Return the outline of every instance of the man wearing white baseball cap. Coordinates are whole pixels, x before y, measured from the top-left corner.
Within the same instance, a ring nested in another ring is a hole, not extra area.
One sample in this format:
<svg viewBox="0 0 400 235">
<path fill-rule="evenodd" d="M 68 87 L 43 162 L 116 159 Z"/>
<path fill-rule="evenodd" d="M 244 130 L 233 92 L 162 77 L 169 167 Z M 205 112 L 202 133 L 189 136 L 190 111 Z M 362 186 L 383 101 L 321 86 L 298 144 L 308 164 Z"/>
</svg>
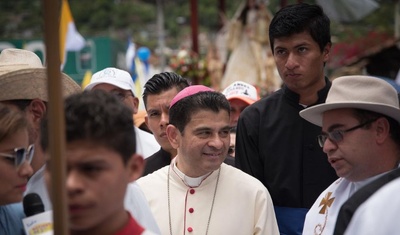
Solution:
<svg viewBox="0 0 400 235">
<path fill-rule="evenodd" d="M 400 156 L 400 113 L 398 96 L 396 91 L 390 84 L 379 78 L 367 76 L 346 76 L 337 78 L 333 82 L 325 103 L 310 107 L 300 112 L 300 116 L 311 123 L 322 127 L 322 133 L 316 138 L 326 154 L 329 162 L 340 178 L 334 182 L 324 191 L 320 195 L 307 214 L 302 234 L 333 234 L 340 209 L 346 201 L 361 193 L 364 197 L 358 197 L 351 209 L 354 210 L 381 186 L 396 177 L 392 174 L 400 175 L 398 168 Z M 373 188 L 369 188 L 372 184 Z"/>
<path fill-rule="evenodd" d="M 115 95 L 123 102 L 132 110 L 132 114 L 136 114 L 138 112 L 139 100 L 134 93 L 135 87 L 131 75 L 126 71 L 115 68 L 110 67 L 97 72 L 92 76 L 89 84 L 83 90 L 92 90 L 99 89 L 104 90 Z M 135 132 L 137 136 L 137 153 L 141 155 L 145 158 L 149 157 L 154 153 L 158 151 L 160 147 L 153 135 L 140 129 L 135 126 Z"/>
<path fill-rule="evenodd" d="M 253 85 L 241 81 L 237 81 L 226 87 L 222 92 L 228 100 L 231 106 L 230 127 L 236 127 L 240 114 L 246 107 L 250 105 L 259 100 L 259 96 L 257 90 Z"/>
</svg>

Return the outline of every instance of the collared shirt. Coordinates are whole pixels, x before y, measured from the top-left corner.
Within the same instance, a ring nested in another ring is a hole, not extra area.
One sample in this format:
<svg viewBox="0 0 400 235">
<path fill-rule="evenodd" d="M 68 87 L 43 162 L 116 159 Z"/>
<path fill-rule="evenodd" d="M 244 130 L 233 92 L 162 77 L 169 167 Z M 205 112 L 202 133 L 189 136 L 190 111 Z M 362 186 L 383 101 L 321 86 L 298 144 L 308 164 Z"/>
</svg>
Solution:
<svg viewBox="0 0 400 235">
<path fill-rule="evenodd" d="M 356 182 L 350 182 L 344 178 L 340 178 L 329 186 L 318 198 L 313 205 L 307 214 L 304 225 L 303 234 L 333 235 L 333 233 L 339 211 L 344 202 L 345 202 L 358 190 L 369 183 L 378 178 L 383 174 L 381 174 L 369 178 L 365 180 Z"/>
<path fill-rule="evenodd" d="M 28 182 L 26 192 L 25 190 L 24 195 L 26 195 L 30 193 L 35 193 L 39 195 L 42 201 L 44 206 L 44 210 L 47 211 L 52 210 L 52 205 L 47 189 L 44 177 L 44 173 L 45 171 L 46 165 L 43 165 L 39 170 L 32 175 Z"/>
<path fill-rule="evenodd" d="M 272 203 L 270 196 L 267 190 L 259 181 L 247 174 L 233 167 L 227 165 L 223 163 L 220 168 L 220 174 L 218 179 L 218 169 L 202 179 L 200 185 L 196 187 L 191 187 L 173 170 L 175 158 L 170 165 L 141 178 L 137 182 L 141 187 L 148 201 L 162 234 L 169 234 L 172 229 L 172 235 L 192 234 L 205 234 L 208 226 L 208 234 L 215 234 L 278 235 L 279 233 L 277 226 Z M 171 221 L 172 228 L 170 228 L 169 221 Z"/>
<path fill-rule="evenodd" d="M 327 156 L 318 144 L 317 137 L 321 132 L 321 127 L 312 124 L 300 117 L 299 112 L 305 108 L 299 104 L 299 95 L 285 87 L 249 106 L 241 113 L 237 127 L 235 156 L 236 162 L 236 167 L 260 180 L 269 190 L 275 206 L 298 208 L 310 208 L 322 191 L 338 178 L 336 173 L 327 160 Z M 318 100 L 314 105 L 324 103 L 331 84 L 326 78 L 326 86 L 318 92 Z"/>
</svg>

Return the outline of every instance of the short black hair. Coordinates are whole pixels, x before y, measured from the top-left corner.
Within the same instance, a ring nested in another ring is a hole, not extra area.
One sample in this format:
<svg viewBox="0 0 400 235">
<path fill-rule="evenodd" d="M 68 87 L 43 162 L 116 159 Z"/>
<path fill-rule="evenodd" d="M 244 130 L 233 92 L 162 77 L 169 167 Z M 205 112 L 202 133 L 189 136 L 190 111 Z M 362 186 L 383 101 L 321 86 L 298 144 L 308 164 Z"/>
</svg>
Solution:
<svg viewBox="0 0 400 235">
<path fill-rule="evenodd" d="M 270 45 L 273 53 L 274 53 L 274 40 L 277 38 L 288 37 L 294 34 L 305 32 L 309 32 L 314 41 L 319 45 L 321 52 L 322 52 L 326 45 L 331 44 L 330 19 L 326 15 L 323 10 L 319 5 L 314 5 L 303 3 L 298 3 L 300 4 L 289 5 L 279 10 L 275 15 L 272 20 L 270 24 L 269 31 Z"/>
<path fill-rule="evenodd" d="M 176 87 L 178 92 L 189 86 L 189 82 L 184 78 L 178 74 L 177 74 L 173 72 L 161 72 L 163 73 L 156 74 L 151 78 L 148 80 L 144 86 L 143 99 L 145 107 L 147 107 L 147 96 L 150 95 L 156 95 L 161 93 L 161 92 L 169 90 L 175 87 L 175 89 Z"/>
<path fill-rule="evenodd" d="M 65 101 L 66 141 L 68 143 L 79 140 L 85 140 L 108 148 L 120 154 L 124 163 L 128 161 L 136 151 L 136 140 L 132 114 L 129 108 L 113 95 L 101 90 L 93 90 L 69 96 Z M 48 149 L 47 119 L 42 120 L 42 137 L 41 144 L 44 151 Z"/>
<path fill-rule="evenodd" d="M 212 91 L 206 91 L 204 92 L 200 92 L 190 96 L 184 98 L 180 100 L 171 107 L 169 111 L 169 122 L 173 125 L 182 133 L 184 132 L 184 129 L 191 119 L 192 115 L 202 110 L 209 110 L 214 112 L 218 112 L 224 109 L 230 116 L 230 106 L 229 102 L 223 94 L 218 92 Z"/>
</svg>

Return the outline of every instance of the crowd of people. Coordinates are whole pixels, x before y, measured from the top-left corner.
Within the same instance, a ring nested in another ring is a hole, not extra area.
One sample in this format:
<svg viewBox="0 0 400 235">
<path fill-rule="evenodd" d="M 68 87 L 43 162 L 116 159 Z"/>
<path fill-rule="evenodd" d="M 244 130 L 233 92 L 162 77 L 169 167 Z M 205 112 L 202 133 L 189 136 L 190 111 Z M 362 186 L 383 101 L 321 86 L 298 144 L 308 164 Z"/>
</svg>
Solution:
<svg viewBox="0 0 400 235">
<path fill-rule="evenodd" d="M 106 235 L 197 234 L 280 235 L 398 234 L 400 230 L 396 215 L 400 202 L 395 196 L 400 187 L 400 116 L 399 95 L 393 86 L 379 78 L 360 74 L 340 77 L 330 81 L 323 72 L 330 55 L 331 47 L 330 20 L 318 5 L 300 3 L 284 7 L 275 14 L 268 27 L 270 50 L 283 84 L 282 88 L 260 99 L 259 91 L 254 85 L 239 79 L 232 82 L 221 91 L 202 85 L 191 84 L 187 79 L 174 72 L 162 72 L 154 75 L 144 85 L 143 94 L 137 94 L 131 75 L 123 70 L 111 67 L 96 72 L 84 90 L 66 74 L 61 74 L 65 113 L 66 161 L 66 188 L 69 233 Z M 20 49 L 4 49 L 0 54 L 0 180 L 0 234 L 12 235 L 29 234 L 21 220 L 27 217 L 22 201 L 25 195 L 36 193 L 43 203 L 43 211 L 51 211 L 53 203 L 61 203 L 51 196 L 52 179 L 51 168 L 55 157 L 50 154 L 47 86 L 48 78 L 45 68 L 36 53 Z M 134 122 L 140 104 L 146 109 L 139 126 Z"/>
</svg>

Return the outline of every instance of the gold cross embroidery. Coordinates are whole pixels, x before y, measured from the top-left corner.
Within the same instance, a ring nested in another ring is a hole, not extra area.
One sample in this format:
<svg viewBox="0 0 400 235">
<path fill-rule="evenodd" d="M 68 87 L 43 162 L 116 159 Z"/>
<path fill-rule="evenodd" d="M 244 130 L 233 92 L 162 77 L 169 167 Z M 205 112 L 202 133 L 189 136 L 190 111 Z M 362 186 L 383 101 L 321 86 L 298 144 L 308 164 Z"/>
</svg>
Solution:
<svg viewBox="0 0 400 235">
<path fill-rule="evenodd" d="M 329 208 L 327 207 L 330 207 L 335 199 L 336 198 L 330 198 L 330 197 L 332 193 L 333 192 L 328 192 L 326 195 L 321 201 L 319 206 L 322 206 L 321 210 L 318 212 L 321 214 L 325 214 L 327 209 Z"/>
</svg>

